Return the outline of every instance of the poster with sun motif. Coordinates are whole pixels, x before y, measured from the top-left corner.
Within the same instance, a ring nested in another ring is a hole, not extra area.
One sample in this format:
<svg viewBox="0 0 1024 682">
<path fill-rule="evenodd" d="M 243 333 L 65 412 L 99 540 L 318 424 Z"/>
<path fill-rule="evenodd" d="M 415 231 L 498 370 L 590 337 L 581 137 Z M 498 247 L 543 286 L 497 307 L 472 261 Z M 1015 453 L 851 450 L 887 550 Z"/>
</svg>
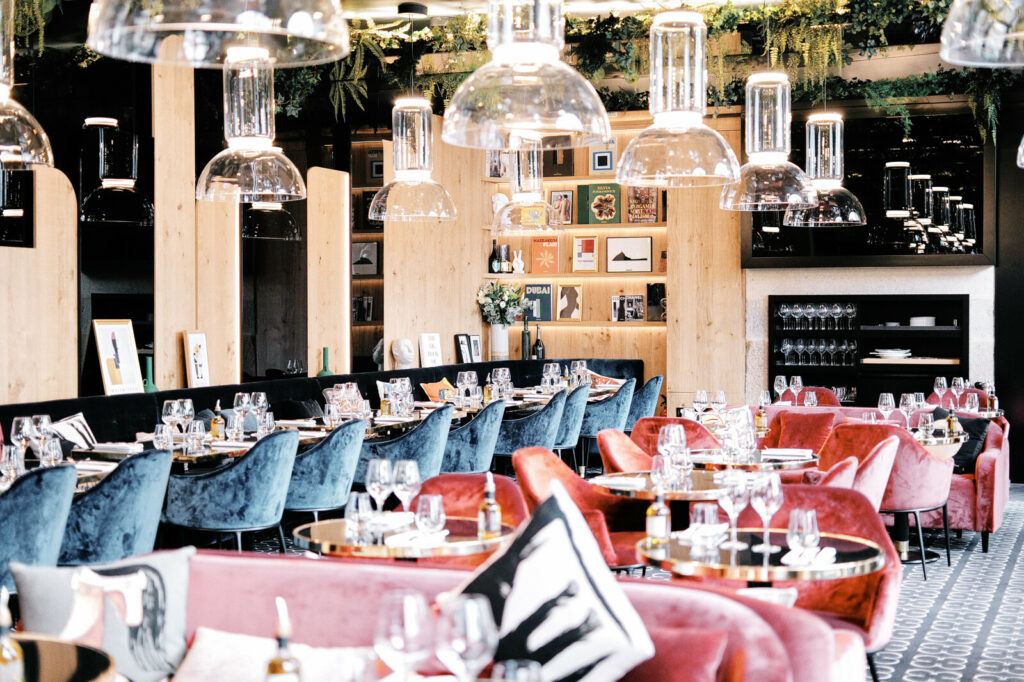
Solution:
<svg viewBox="0 0 1024 682">
<path fill-rule="evenodd" d="M 531 272 L 535 274 L 555 274 L 559 272 L 559 242 L 557 237 L 534 237 L 532 240 L 532 267 Z"/>
</svg>

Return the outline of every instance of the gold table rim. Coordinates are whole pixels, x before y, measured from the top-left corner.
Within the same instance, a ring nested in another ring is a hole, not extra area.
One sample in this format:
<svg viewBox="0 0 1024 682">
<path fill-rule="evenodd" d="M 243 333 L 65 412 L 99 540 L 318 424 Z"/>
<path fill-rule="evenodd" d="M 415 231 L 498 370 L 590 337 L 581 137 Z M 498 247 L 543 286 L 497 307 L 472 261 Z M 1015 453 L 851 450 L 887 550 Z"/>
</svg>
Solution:
<svg viewBox="0 0 1024 682">
<path fill-rule="evenodd" d="M 668 501 L 716 501 L 724 494 L 724 490 L 720 488 L 708 488 L 710 489 L 684 491 L 678 490 L 670 490 L 664 491 L 664 499 Z M 604 492 L 623 497 L 652 501 L 656 498 L 656 491 L 646 488 L 641 490 L 611 487 L 588 480 L 587 482 Z M 615 472 L 611 474 L 605 474 L 602 476 L 636 476 L 651 473 L 648 471 L 641 471 L 637 472 Z M 710 473 L 710 470 L 702 470 L 703 473 Z"/>
<path fill-rule="evenodd" d="M 392 547 L 385 545 L 354 545 L 314 539 L 311 533 L 308 537 L 302 532 L 314 527 L 345 523 L 345 519 L 328 519 L 300 525 L 293 530 L 293 537 L 296 547 L 333 556 L 353 558 L 412 559 L 469 556 L 497 550 L 510 541 L 515 531 L 512 527 L 502 525 L 502 537 L 489 539 L 472 538 L 462 539 L 433 547 L 410 547 L 406 546 Z M 474 518 L 449 516 L 448 520 L 466 521 L 476 523 Z"/>
</svg>

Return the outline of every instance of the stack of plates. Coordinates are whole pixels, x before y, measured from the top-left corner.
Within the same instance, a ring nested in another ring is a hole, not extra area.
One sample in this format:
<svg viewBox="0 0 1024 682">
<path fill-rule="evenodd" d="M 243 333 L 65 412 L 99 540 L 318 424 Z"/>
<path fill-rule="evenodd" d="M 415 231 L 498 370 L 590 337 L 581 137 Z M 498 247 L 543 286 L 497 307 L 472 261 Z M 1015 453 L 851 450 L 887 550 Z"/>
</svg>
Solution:
<svg viewBox="0 0 1024 682">
<path fill-rule="evenodd" d="M 887 359 L 892 359 L 911 358 L 911 351 L 908 349 L 876 349 L 871 351 L 871 355 Z"/>
</svg>

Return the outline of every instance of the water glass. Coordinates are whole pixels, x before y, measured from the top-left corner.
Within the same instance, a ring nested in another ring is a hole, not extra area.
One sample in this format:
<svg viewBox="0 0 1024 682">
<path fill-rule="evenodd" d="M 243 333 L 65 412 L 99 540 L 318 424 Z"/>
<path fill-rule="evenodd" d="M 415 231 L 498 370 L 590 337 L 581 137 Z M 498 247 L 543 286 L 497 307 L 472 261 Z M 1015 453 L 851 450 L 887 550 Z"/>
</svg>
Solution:
<svg viewBox="0 0 1024 682">
<path fill-rule="evenodd" d="M 473 408 L 481 408 L 483 401 L 483 389 L 479 385 L 470 387 L 470 406 Z"/>
<path fill-rule="evenodd" d="M 390 461 L 386 459 L 372 459 L 368 462 L 365 481 L 366 489 L 377 503 L 378 512 L 382 512 L 386 500 L 391 493 L 394 482 L 392 466 Z"/>
<path fill-rule="evenodd" d="M 24 454 L 22 450 L 15 445 L 3 445 L 0 449 L 0 489 L 6 490 L 15 480 L 18 476 L 24 473 Z"/>
<path fill-rule="evenodd" d="M 324 411 L 324 423 L 327 428 L 332 430 L 341 424 L 343 420 L 342 408 L 336 403 L 329 402 L 325 404 Z"/>
<path fill-rule="evenodd" d="M 971 413 L 977 413 L 979 410 L 979 396 L 975 393 L 969 393 L 964 398 L 964 410 Z"/>
<path fill-rule="evenodd" d="M 414 460 L 400 460 L 394 463 L 393 472 L 393 486 L 394 492 L 401 502 L 404 510 L 409 510 L 412 499 L 418 494 L 421 488 L 421 477 L 418 462 Z"/>
<path fill-rule="evenodd" d="M 244 415 L 239 412 L 233 412 L 225 417 L 225 430 L 227 439 L 233 441 L 238 442 L 244 440 Z"/>
<path fill-rule="evenodd" d="M 398 679 L 413 679 L 413 671 L 417 665 L 427 659 L 433 648 L 431 621 L 427 602 L 421 593 L 409 590 L 397 590 L 385 594 L 379 603 L 374 639 L 374 651 L 386 665 L 394 671 Z"/>
<path fill-rule="evenodd" d="M 872 423 L 872 424 L 877 422 L 877 413 L 870 411 L 866 411 L 861 413 L 861 420 L 867 423 Z"/>
<path fill-rule="evenodd" d="M 930 438 L 934 432 L 934 415 L 930 412 L 919 414 L 918 429 L 920 435 L 925 438 Z"/>
<path fill-rule="evenodd" d="M 770 544 L 770 522 L 773 515 L 781 508 L 783 501 L 783 492 L 780 478 L 777 473 L 761 473 L 754 478 L 752 487 L 750 504 L 762 519 L 764 535 L 762 543 L 753 546 L 752 550 L 759 553 L 770 554 L 779 551 L 780 547 Z"/>
<path fill-rule="evenodd" d="M 275 428 L 275 423 L 274 416 L 272 411 L 265 411 L 257 416 L 257 431 L 256 436 L 258 440 L 274 432 Z"/>
<path fill-rule="evenodd" d="M 161 450 L 173 450 L 173 432 L 170 426 L 163 424 L 157 424 L 155 427 L 153 443 L 155 448 Z"/>
<path fill-rule="evenodd" d="M 701 555 L 706 555 L 712 552 L 720 544 L 721 534 L 718 528 L 719 520 L 717 504 L 712 502 L 703 502 L 691 505 L 690 518 L 690 526 L 692 530 L 692 546 L 694 551 Z"/>
<path fill-rule="evenodd" d="M 186 439 L 186 454 L 193 455 L 204 453 L 205 444 L 204 442 L 206 433 L 205 424 L 201 421 L 193 421 L 188 428 Z"/>
<path fill-rule="evenodd" d="M 498 646 L 498 634 L 489 600 L 485 596 L 474 594 L 461 594 L 442 602 L 436 630 L 436 653 L 438 658 L 455 676 L 459 682 L 475 681 L 480 672 L 490 663 Z"/>
<path fill-rule="evenodd" d="M 417 499 L 417 505 L 415 521 L 418 530 L 423 533 L 436 533 L 444 529 L 446 521 L 442 495 L 420 495 Z"/>
<path fill-rule="evenodd" d="M 528 660 L 508 660 L 495 663 L 492 669 L 490 680 L 494 682 L 541 682 L 542 678 L 541 674 L 542 668 L 539 662 Z"/>
<path fill-rule="evenodd" d="M 818 403 L 817 402 L 817 396 L 816 392 L 810 390 L 804 391 L 804 397 L 803 402 L 805 407 L 816 407 Z"/>
<path fill-rule="evenodd" d="M 42 444 L 40 452 L 40 464 L 44 467 L 50 467 L 57 466 L 63 459 L 63 453 L 59 439 L 50 438 Z"/>
<path fill-rule="evenodd" d="M 759 392 L 758 405 L 761 407 L 766 407 L 770 405 L 772 401 L 771 398 L 771 392 L 767 390 L 763 390 Z"/>
<path fill-rule="evenodd" d="M 370 494 L 365 492 L 350 493 L 346 506 L 344 516 L 345 520 L 346 542 L 359 545 L 364 539 L 368 524 L 374 513 L 372 501 Z"/>
<path fill-rule="evenodd" d="M 790 511 L 787 533 L 787 543 L 791 550 L 798 554 L 812 550 L 816 550 L 820 541 L 820 535 L 815 509 L 807 509 L 795 508 Z"/>
<path fill-rule="evenodd" d="M 674 479 L 673 471 L 670 458 L 658 453 L 652 458 L 650 475 L 651 483 L 656 491 L 664 491 L 673 487 Z"/>
<path fill-rule="evenodd" d="M 916 392 L 912 395 L 914 395 L 915 409 L 921 409 L 927 405 L 926 401 L 925 396 L 923 392 Z"/>
</svg>

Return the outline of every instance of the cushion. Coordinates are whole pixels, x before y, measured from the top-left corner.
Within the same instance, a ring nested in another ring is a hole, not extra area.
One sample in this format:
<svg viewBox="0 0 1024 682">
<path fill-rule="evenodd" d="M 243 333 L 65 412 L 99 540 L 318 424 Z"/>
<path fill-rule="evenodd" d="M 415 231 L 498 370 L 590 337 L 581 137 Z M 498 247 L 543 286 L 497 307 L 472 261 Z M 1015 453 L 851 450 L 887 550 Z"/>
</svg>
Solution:
<svg viewBox="0 0 1024 682">
<path fill-rule="evenodd" d="M 781 411 L 778 416 L 781 428 L 777 448 L 808 448 L 816 452 L 820 451 L 832 430 L 836 415 L 830 412 L 818 413 L 800 413 L 789 411 Z"/>
<path fill-rule="evenodd" d="M 580 512 L 560 482 L 552 480 L 550 496 L 536 508 L 530 520 L 520 528 L 511 543 L 481 566 L 462 591 L 483 595 L 490 601 L 499 630 L 499 644 L 494 660 L 527 659 L 541 662 L 543 680 L 574 680 L 593 682 L 618 679 L 638 664 L 654 655 L 654 646 L 644 624 L 610 571 L 594 538 Z"/>
<path fill-rule="evenodd" d="M 619 379 L 598 374 L 590 370 L 591 387 L 610 386 L 618 387 L 625 383 L 626 379 Z"/>
<path fill-rule="evenodd" d="M 295 419 L 322 418 L 324 415 L 323 410 L 318 402 L 313 399 L 301 400 L 288 399 L 277 401 L 271 406 L 275 419 Z"/>
<path fill-rule="evenodd" d="M 91 449 L 97 441 L 83 414 L 79 412 L 53 423 L 52 428 L 56 435 L 63 440 L 73 443 L 75 447 L 83 449 Z"/>
<path fill-rule="evenodd" d="M 65 639 L 100 648 L 112 656 L 119 673 L 136 682 L 161 681 L 176 669 L 186 652 L 186 603 L 190 558 L 195 552 L 194 546 L 90 567 L 55 567 L 31 566 L 12 561 L 10 567 L 17 587 L 22 619 L 26 630 Z"/>
<path fill-rule="evenodd" d="M 698 628 L 659 627 L 648 630 L 656 649 L 670 649 L 678 647 L 684 642 L 688 653 L 685 675 L 686 682 L 714 682 L 718 676 L 718 672 L 727 644 L 727 635 L 726 631 Z M 642 663 L 631 671 L 624 679 L 625 682 L 648 682 L 654 680 L 671 680 L 678 679 L 681 672 L 678 668 L 679 661 L 667 656 L 658 656 Z"/>
<path fill-rule="evenodd" d="M 984 448 L 988 427 L 990 420 L 985 418 L 972 418 L 964 417 L 958 414 L 957 418 L 969 439 L 964 443 L 954 456 L 954 473 L 958 474 L 969 473 L 974 474 L 976 467 L 976 460 Z M 937 430 L 943 425 L 939 422 L 947 417 L 948 411 L 937 407 L 933 412 Z"/>
<path fill-rule="evenodd" d="M 421 383 L 420 385 L 430 401 L 437 402 L 440 400 L 439 393 L 441 389 L 450 389 L 454 395 L 455 388 L 448 380 L 447 378 L 443 378 L 441 381 L 430 383 Z"/>
<path fill-rule="evenodd" d="M 252 682 L 265 679 L 267 662 L 276 655 L 277 644 L 275 639 L 226 632 L 200 626 L 186 655 L 174 676 L 175 682 Z M 316 648 L 301 644 L 289 644 L 290 653 L 299 660 L 302 678 L 308 680 L 364 679 L 360 676 L 341 674 L 348 669 L 364 670 L 373 658 L 372 648 Z"/>
</svg>

